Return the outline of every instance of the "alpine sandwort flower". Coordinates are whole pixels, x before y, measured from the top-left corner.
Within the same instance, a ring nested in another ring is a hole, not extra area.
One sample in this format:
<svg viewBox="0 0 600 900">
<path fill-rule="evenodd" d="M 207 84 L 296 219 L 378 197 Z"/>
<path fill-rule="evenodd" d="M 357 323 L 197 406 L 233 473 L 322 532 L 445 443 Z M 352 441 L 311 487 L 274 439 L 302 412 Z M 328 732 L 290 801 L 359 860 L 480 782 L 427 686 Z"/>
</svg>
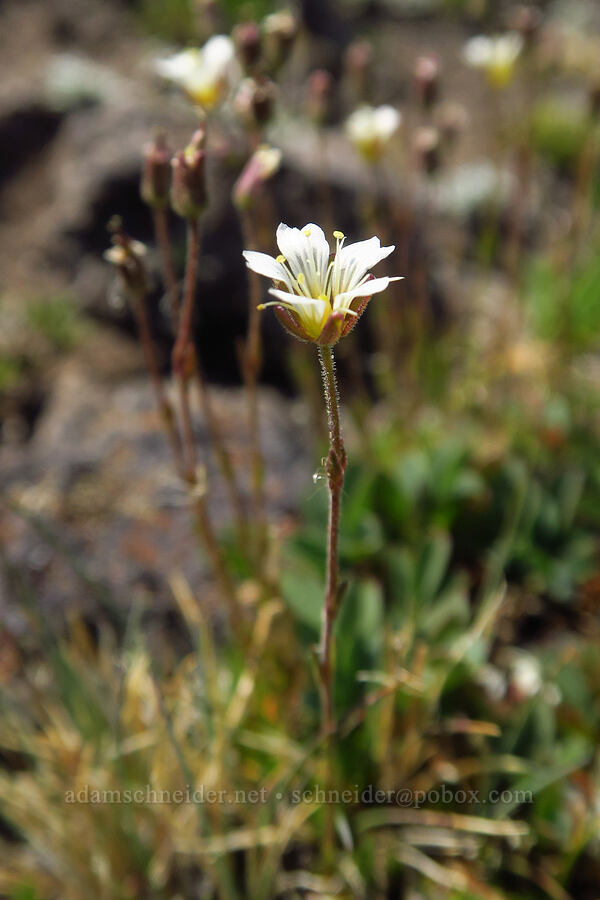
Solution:
<svg viewBox="0 0 600 900">
<path fill-rule="evenodd" d="M 206 110 L 213 109 L 224 99 L 236 77 L 237 66 L 233 41 L 226 35 L 215 35 L 201 49 L 195 48 L 187 49 L 167 58 L 156 60 L 155 70 L 164 78 L 180 86 L 192 101 Z"/>
<path fill-rule="evenodd" d="M 377 161 L 383 154 L 390 140 L 400 126 L 402 119 L 401 113 L 393 107 L 388 105 L 377 107 L 362 105 L 355 110 L 346 121 L 346 132 L 348 137 L 358 151 L 370 162 Z"/>
<path fill-rule="evenodd" d="M 477 36 L 470 39 L 466 44 L 463 50 L 463 59 L 470 66 L 483 69 L 492 85 L 498 88 L 503 88 L 510 82 L 513 76 L 516 62 L 523 48 L 523 37 L 514 31 L 509 33 L 492 37 L 484 36 Z"/>
<path fill-rule="evenodd" d="M 366 307 L 372 295 L 386 289 L 391 282 L 400 279 L 387 277 L 374 278 L 369 270 L 393 252 L 394 246 L 382 247 L 377 237 L 351 244 L 345 245 L 345 236 L 339 231 L 334 232 L 336 247 L 334 253 L 330 255 L 330 247 L 323 231 L 317 224 L 309 223 L 299 230 L 281 223 L 277 230 L 277 243 L 281 253 L 277 258 L 255 251 L 243 251 L 247 266 L 259 274 L 272 279 L 275 285 L 268 291 L 276 300 L 260 305 L 260 310 L 272 305 L 280 322 L 290 333 L 303 340 L 331 346 L 351 330 Z"/>
</svg>

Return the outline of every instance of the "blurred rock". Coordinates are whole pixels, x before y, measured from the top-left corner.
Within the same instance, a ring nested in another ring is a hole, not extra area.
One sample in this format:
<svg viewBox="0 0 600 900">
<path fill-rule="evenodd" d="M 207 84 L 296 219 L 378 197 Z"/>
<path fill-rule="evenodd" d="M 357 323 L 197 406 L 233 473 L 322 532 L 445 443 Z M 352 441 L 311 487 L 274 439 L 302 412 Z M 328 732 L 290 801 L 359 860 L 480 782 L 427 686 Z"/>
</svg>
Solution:
<svg viewBox="0 0 600 900">
<path fill-rule="evenodd" d="M 215 600 L 207 566 L 193 532 L 192 514 L 173 468 L 167 440 L 160 429 L 151 388 L 144 374 L 116 382 L 90 376 L 88 364 L 75 358 L 62 365 L 29 445 L 0 448 L 1 489 L 13 510 L 0 520 L 0 531 L 8 560 L 35 588 L 36 601 L 42 610 L 95 609 L 100 601 L 126 609 L 138 596 L 153 609 L 163 609 L 172 603 L 167 579 L 175 571 L 182 571 L 204 602 Z M 265 459 L 267 507 L 272 522 L 288 517 L 311 481 L 311 461 L 305 448 L 310 446 L 300 407 L 265 389 L 259 394 Z M 210 390 L 229 451 L 245 485 L 248 477 L 247 411 L 243 390 Z M 199 460 L 208 462 L 211 509 L 215 526 L 220 530 L 231 524 L 227 493 L 207 446 L 207 433 L 198 415 L 196 433 Z M 16 615 L 14 604 L 22 600 L 5 583 L 0 598 L 1 615 Z"/>
</svg>

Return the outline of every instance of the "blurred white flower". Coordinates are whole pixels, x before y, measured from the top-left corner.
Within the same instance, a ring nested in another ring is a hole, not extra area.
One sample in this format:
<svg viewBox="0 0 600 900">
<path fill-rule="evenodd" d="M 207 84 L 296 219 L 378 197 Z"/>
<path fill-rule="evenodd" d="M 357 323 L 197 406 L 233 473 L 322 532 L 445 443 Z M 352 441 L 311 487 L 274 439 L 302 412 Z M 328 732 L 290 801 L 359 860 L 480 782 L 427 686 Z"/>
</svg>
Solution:
<svg viewBox="0 0 600 900">
<path fill-rule="evenodd" d="M 393 107 L 388 105 L 377 107 L 362 105 L 355 110 L 346 121 L 346 134 L 355 147 L 368 161 L 373 162 L 379 159 L 383 154 L 391 139 L 398 129 L 402 121 L 401 113 Z"/>
<path fill-rule="evenodd" d="M 470 39 L 463 48 L 463 59 L 470 66 L 483 69 L 492 85 L 498 88 L 505 87 L 511 80 L 513 76 L 516 62 L 523 48 L 524 41 L 521 35 L 515 32 L 510 32 L 502 35 L 492 36 L 477 36 Z"/>
<path fill-rule="evenodd" d="M 277 241 L 281 254 L 276 259 L 264 253 L 252 251 L 243 251 L 247 266 L 259 274 L 272 279 L 277 286 L 268 291 L 276 300 L 258 307 L 275 306 L 281 322 L 290 332 L 301 339 L 330 345 L 349 332 L 373 295 L 386 289 L 390 282 L 399 279 L 387 277 L 374 278 L 369 270 L 392 253 L 395 246 L 382 247 L 378 237 L 344 246 L 345 238 L 341 232 L 335 231 L 336 247 L 334 257 L 330 262 L 330 247 L 322 229 L 316 224 L 308 224 L 301 229 L 289 227 L 282 223 L 277 230 Z"/>
<path fill-rule="evenodd" d="M 155 71 L 164 78 L 180 86 L 192 101 L 206 110 L 212 109 L 222 101 L 238 75 L 234 44 L 230 38 L 224 35 L 215 35 L 201 48 L 191 48 L 155 62 Z"/>
<path fill-rule="evenodd" d="M 543 685 L 541 667 L 539 662 L 536 657 L 528 653 L 519 651 L 515 651 L 511 664 L 511 683 L 521 696 L 526 697 L 532 697 L 539 693 Z"/>
</svg>

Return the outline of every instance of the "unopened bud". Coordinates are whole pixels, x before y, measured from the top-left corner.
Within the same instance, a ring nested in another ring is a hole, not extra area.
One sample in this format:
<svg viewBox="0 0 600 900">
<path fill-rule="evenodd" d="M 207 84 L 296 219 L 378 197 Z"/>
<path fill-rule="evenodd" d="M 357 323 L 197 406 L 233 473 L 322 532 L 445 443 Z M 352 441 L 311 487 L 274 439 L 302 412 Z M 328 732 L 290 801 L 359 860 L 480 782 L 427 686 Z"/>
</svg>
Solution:
<svg viewBox="0 0 600 900">
<path fill-rule="evenodd" d="M 171 154 L 163 134 L 159 134 L 152 143 L 148 143 L 143 150 L 143 166 L 140 190 L 141 196 L 145 203 L 154 208 L 163 208 L 168 205 L 171 180 Z"/>
<path fill-rule="evenodd" d="M 264 19 L 263 27 L 265 42 L 265 52 L 272 70 L 278 70 L 288 56 L 295 41 L 298 31 L 298 25 L 296 19 L 290 11 L 283 10 L 271 14 Z"/>
<path fill-rule="evenodd" d="M 453 144 L 466 129 L 469 122 L 469 115 L 467 110 L 462 104 L 454 102 L 447 102 L 442 104 L 436 109 L 435 120 L 443 141 L 447 144 Z"/>
<path fill-rule="evenodd" d="M 364 40 L 358 40 L 351 43 L 346 50 L 344 62 L 346 71 L 355 91 L 359 98 L 365 98 L 367 95 L 367 88 L 371 75 L 373 52 L 371 44 Z"/>
<path fill-rule="evenodd" d="M 532 6 L 518 4 L 509 11 L 508 24 L 510 30 L 520 33 L 523 38 L 526 45 L 531 45 L 537 37 L 543 21 L 542 10 Z"/>
<path fill-rule="evenodd" d="M 195 219 L 199 218 L 207 204 L 207 197 L 205 163 L 206 154 L 204 149 L 205 133 L 203 129 L 198 129 L 186 149 L 177 153 L 172 160 L 171 204 L 174 211 L 184 219 Z"/>
<path fill-rule="evenodd" d="M 272 117 L 276 95 L 276 88 L 274 83 L 266 77 L 260 78 L 248 78 L 243 81 L 235 99 L 235 107 L 239 115 L 249 127 L 264 127 Z"/>
<path fill-rule="evenodd" d="M 143 258 L 147 251 L 146 246 L 140 242 L 132 239 L 123 231 L 120 220 L 116 217 L 109 225 L 109 229 L 113 232 L 112 239 L 113 246 L 104 253 L 104 258 L 117 268 L 126 290 L 132 294 L 138 296 L 146 291 L 147 281 Z"/>
<path fill-rule="evenodd" d="M 430 175 L 434 173 L 439 168 L 440 162 L 440 136 L 439 132 L 436 128 L 428 127 L 417 128 L 414 140 L 414 150 L 419 164 L 423 171 Z"/>
<path fill-rule="evenodd" d="M 260 27 L 254 22 L 236 24 L 233 30 L 232 35 L 238 58 L 244 70 L 249 73 L 254 72 L 261 58 L 262 52 Z"/>
<path fill-rule="evenodd" d="M 414 81 L 417 97 L 423 108 L 429 109 L 435 104 L 439 97 L 440 81 L 440 64 L 436 57 L 429 55 L 424 55 L 417 59 L 414 70 Z"/>
<path fill-rule="evenodd" d="M 307 97 L 306 102 L 308 115 L 317 125 L 321 125 L 327 118 L 330 109 L 333 89 L 333 79 L 331 74 L 327 70 L 320 69 L 313 72 L 309 77 L 307 87 Z"/>
<path fill-rule="evenodd" d="M 266 145 L 261 145 L 249 159 L 236 182 L 232 191 L 233 200 L 238 209 L 248 209 L 266 181 L 270 179 L 279 169 L 282 155 L 280 150 Z"/>
</svg>

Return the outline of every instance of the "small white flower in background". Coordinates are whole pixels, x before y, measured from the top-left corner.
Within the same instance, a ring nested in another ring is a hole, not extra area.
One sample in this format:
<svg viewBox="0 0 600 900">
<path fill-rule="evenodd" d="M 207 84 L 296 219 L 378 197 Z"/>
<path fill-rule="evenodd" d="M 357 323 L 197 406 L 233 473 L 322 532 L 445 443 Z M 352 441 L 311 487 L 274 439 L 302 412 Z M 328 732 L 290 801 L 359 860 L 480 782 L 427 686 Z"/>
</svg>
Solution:
<svg viewBox="0 0 600 900">
<path fill-rule="evenodd" d="M 391 282 L 400 279 L 387 277 L 374 278 L 369 271 L 394 251 L 394 246 L 382 247 L 379 238 L 375 237 L 345 246 L 345 236 L 339 231 L 334 232 L 336 248 L 330 260 L 330 247 L 323 231 L 318 225 L 309 223 L 301 229 L 289 227 L 282 223 L 277 228 L 277 243 L 281 253 L 276 259 L 264 253 L 252 251 L 243 251 L 247 266 L 259 274 L 272 279 L 275 284 L 268 292 L 277 299 L 259 307 L 274 306 L 277 317 L 283 326 L 299 339 L 331 346 L 350 331 L 364 310 L 372 295 L 386 289 Z"/>
<path fill-rule="evenodd" d="M 503 88 L 510 82 L 514 74 L 516 62 L 523 48 L 524 41 L 521 35 L 515 32 L 510 32 L 503 35 L 491 36 L 477 36 L 470 39 L 463 48 L 463 59 L 470 66 L 484 70 L 490 82 L 494 87 Z"/>
<path fill-rule="evenodd" d="M 530 654 L 525 652 L 515 651 L 510 667 L 511 671 L 511 684 L 522 697 L 532 697 L 539 693 L 543 685 L 541 667 L 537 658 Z"/>
<path fill-rule="evenodd" d="M 239 74 L 235 54 L 234 44 L 230 38 L 224 35 L 215 35 L 203 47 L 187 49 L 167 58 L 156 60 L 155 69 L 160 76 L 180 86 L 192 101 L 206 110 L 212 109 L 223 100 Z"/>
<path fill-rule="evenodd" d="M 370 162 L 378 160 L 384 153 L 391 139 L 398 129 L 402 121 L 401 113 L 393 107 L 388 105 L 377 107 L 362 105 L 355 110 L 346 121 L 346 134 L 357 150 Z"/>
</svg>

